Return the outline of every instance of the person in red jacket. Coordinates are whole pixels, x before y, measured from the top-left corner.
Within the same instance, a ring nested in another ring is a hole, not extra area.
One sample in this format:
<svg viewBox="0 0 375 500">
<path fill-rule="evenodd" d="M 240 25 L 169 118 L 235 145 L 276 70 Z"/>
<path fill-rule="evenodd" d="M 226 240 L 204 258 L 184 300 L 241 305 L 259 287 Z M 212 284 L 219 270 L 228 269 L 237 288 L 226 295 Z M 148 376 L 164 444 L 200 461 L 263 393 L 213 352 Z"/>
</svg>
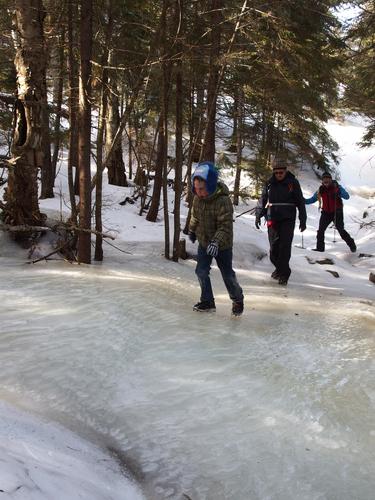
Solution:
<svg viewBox="0 0 375 500">
<path fill-rule="evenodd" d="M 354 240 L 344 228 L 343 205 L 342 199 L 349 199 L 350 196 L 346 190 L 334 180 L 329 172 L 324 172 L 322 176 L 322 184 L 319 189 L 311 198 L 305 199 L 305 204 L 312 204 L 319 200 L 319 206 L 321 206 L 321 213 L 317 235 L 317 240 L 316 251 L 323 252 L 325 249 L 324 234 L 329 224 L 333 222 L 339 233 L 341 238 L 346 242 L 352 252 L 356 252 L 357 248 Z"/>
</svg>

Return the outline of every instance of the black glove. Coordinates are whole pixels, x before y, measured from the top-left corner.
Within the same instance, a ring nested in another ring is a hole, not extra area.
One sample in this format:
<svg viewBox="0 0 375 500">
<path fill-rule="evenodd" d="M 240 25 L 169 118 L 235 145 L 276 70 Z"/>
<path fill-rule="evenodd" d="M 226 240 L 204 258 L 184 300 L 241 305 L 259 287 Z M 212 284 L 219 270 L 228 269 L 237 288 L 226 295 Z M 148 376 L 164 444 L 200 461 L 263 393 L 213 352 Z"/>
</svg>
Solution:
<svg viewBox="0 0 375 500">
<path fill-rule="evenodd" d="M 192 231 L 189 231 L 188 233 L 188 237 L 191 242 L 194 243 L 195 243 L 196 239 L 196 233 Z"/>
<path fill-rule="evenodd" d="M 303 232 L 306 230 L 306 223 L 304 222 L 300 222 L 299 227 L 300 231 Z"/>
<path fill-rule="evenodd" d="M 208 245 L 206 251 L 207 255 L 214 257 L 217 257 L 219 250 L 219 245 L 217 241 L 213 240 Z"/>
<path fill-rule="evenodd" d="M 258 229 L 260 229 L 261 223 L 261 217 L 257 215 L 255 219 L 255 227 Z"/>
</svg>

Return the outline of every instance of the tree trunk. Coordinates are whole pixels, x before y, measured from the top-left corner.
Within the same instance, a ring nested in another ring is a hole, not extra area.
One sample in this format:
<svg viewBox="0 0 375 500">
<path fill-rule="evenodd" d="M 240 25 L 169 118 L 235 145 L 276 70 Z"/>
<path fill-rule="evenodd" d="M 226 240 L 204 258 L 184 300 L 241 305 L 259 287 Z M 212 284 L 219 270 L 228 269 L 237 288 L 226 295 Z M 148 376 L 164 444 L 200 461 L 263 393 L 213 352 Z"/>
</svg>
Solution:
<svg viewBox="0 0 375 500">
<path fill-rule="evenodd" d="M 233 110 L 233 129 L 231 139 L 231 143 L 229 147 L 229 151 L 232 152 L 237 151 L 237 146 L 238 142 L 237 142 L 238 120 L 239 115 L 238 110 L 239 103 L 238 100 L 238 93 L 236 92 L 234 97 Z"/>
<path fill-rule="evenodd" d="M 222 0 L 211 0 L 210 4 L 211 12 L 211 41 L 209 69 L 209 76 L 207 90 L 206 112 L 207 116 L 206 129 L 205 131 L 203 145 L 201 153 L 200 160 L 215 162 L 215 138 L 217 97 L 219 80 L 219 67 L 218 62 L 220 54 L 221 23 L 222 19 L 221 9 L 222 7 Z"/>
<path fill-rule="evenodd" d="M 108 81 L 108 85 L 111 90 L 108 94 L 108 100 L 106 124 L 106 147 L 107 153 L 109 152 L 116 133 L 119 128 L 120 124 L 118 89 L 116 70 L 110 70 Z M 112 157 L 107 165 L 108 171 L 108 180 L 109 184 L 120 186 L 127 186 L 127 181 L 125 171 L 125 167 L 123 159 L 122 142 L 123 141 L 119 140 L 112 154 Z M 116 61 L 112 50 L 108 60 L 109 66 L 114 66 Z"/>
<path fill-rule="evenodd" d="M 189 207 L 188 213 L 185 222 L 183 233 L 187 235 L 190 222 L 193 197 L 193 193 L 191 189 L 192 162 L 198 162 L 202 152 L 202 136 L 204 129 L 204 88 L 200 79 L 195 74 L 194 78 L 200 83 L 197 83 L 196 98 L 196 107 L 194 104 L 195 99 L 194 94 L 195 92 L 194 85 L 192 85 L 191 92 L 191 103 L 190 126 L 189 128 L 190 134 L 189 155 L 187 165 L 186 179 L 188 186 L 186 201 Z"/>
<path fill-rule="evenodd" d="M 192 162 L 198 162 L 202 151 L 202 143 L 205 124 L 204 114 L 205 112 L 205 93 L 207 74 L 207 64 L 201 60 L 201 53 L 202 48 L 198 46 L 193 57 L 196 62 L 192 66 L 192 74 L 190 82 L 190 110 L 189 131 L 190 135 L 189 152 L 187 171 L 188 177 L 190 180 Z M 197 39 L 205 39 L 205 28 L 201 22 L 201 12 L 197 1 L 194 6 L 193 19 Z"/>
<path fill-rule="evenodd" d="M 150 207 L 145 220 L 152 222 L 156 222 L 159 209 L 161 191 L 163 183 L 163 165 L 165 154 L 165 141 L 164 118 L 164 109 L 162 106 L 162 111 L 158 121 L 158 127 L 157 132 L 158 136 L 157 143 L 157 151 L 155 167 L 155 175 L 154 180 L 152 197 Z"/>
<path fill-rule="evenodd" d="M 102 62 L 101 87 L 101 98 L 98 122 L 97 145 L 97 175 L 95 195 L 95 228 L 97 232 L 95 243 L 95 254 L 94 259 L 97 261 L 103 261 L 103 247 L 102 224 L 102 184 L 103 172 L 102 168 L 103 156 L 104 132 L 105 127 L 104 122 L 104 118 L 107 114 L 108 94 L 108 70 L 105 65 L 109 60 L 109 48 L 111 40 L 113 28 L 113 5 L 112 0 L 108 0 L 107 9 L 108 7 L 107 17 L 108 21 L 106 26 L 105 35 L 105 43 L 103 51 Z"/>
<path fill-rule="evenodd" d="M 180 220 L 180 210 L 182 187 L 182 170 L 183 156 L 182 145 L 183 123 L 183 112 L 182 108 L 183 104 L 182 68 L 182 63 L 180 59 L 177 64 L 176 75 L 176 146 L 175 177 L 174 188 L 175 192 L 174 213 L 174 228 L 173 251 L 173 260 L 177 262 L 180 255 L 180 243 L 179 245 L 181 227 Z"/>
<path fill-rule="evenodd" d="M 241 173 L 242 154 L 243 144 L 243 124 L 244 104 L 244 100 L 243 89 L 239 87 L 238 93 L 236 110 L 237 114 L 236 146 L 237 151 L 236 164 L 236 172 L 234 186 L 234 191 L 233 204 L 237 206 L 239 202 L 240 181 Z"/>
<path fill-rule="evenodd" d="M 77 225 L 77 209 L 75 199 L 76 192 L 74 179 L 76 170 L 78 172 L 78 105 L 79 101 L 78 90 L 79 86 L 78 77 L 78 64 L 75 56 L 76 48 L 76 36 L 75 21 L 78 17 L 78 3 L 73 0 L 68 0 L 68 52 L 69 74 L 69 117 L 70 121 L 69 142 L 68 171 L 68 181 L 71 206 L 71 218 L 74 224 Z"/>
<path fill-rule="evenodd" d="M 91 175 L 90 164 L 91 106 L 90 102 L 91 92 L 91 69 L 92 47 L 92 0 L 81 0 L 80 37 L 80 58 L 79 101 L 79 179 L 80 201 L 79 228 L 86 230 L 79 232 L 78 241 L 78 261 L 82 263 L 91 263 L 91 234 L 87 230 L 91 229 Z"/>
<path fill-rule="evenodd" d="M 53 169 L 51 157 L 51 144 L 49 126 L 49 110 L 47 105 L 43 110 L 43 122 L 45 125 L 43 126 L 42 137 L 43 161 L 43 166 L 41 172 L 41 192 L 40 199 L 54 198 L 54 193 L 53 189 L 54 187 L 55 175 Z"/>
<path fill-rule="evenodd" d="M 166 114 L 167 106 L 166 100 L 168 100 L 171 70 L 170 69 L 171 64 L 170 61 L 167 62 L 163 61 L 163 68 L 162 89 L 160 93 L 160 106 L 161 110 L 158 143 L 157 159 L 155 167 L 155 175 L 152 198 L 150 208 L 146 218 L 147 221 L 155 222 L 157 218 L 159 207 L 161 190 L 163 183 L 163 174 L 166 170 L 167 148 L 167 118 Z M 166 58 L 166 44 L 167 28 L 166 17 L 169 0 L 163 0 L 163 8 L 160 23 L 160 34 L 161 32 L 160 49 L 162 58 Z"/>
<path fill-rule="evenodd" d="M 56 177 L 57 162 L 60 148 L 61 134 L 60 128 L 61 118 L 61 113 L 63 97 L 64 77 L 64 52 L 65 32 L 63 31 L 59 38 L 60 42 L 58 49 L 58 57 L 57 80 L 54 91 L 54 101 L 56 104 L 56 113 L 54 125 L 54 139 L 53 144 L 52 167 L 52 172 L 54 181 Z"/>
<path fill-rule="evenodd" d="M 98 128 L 96 150 L 97 148 L 97 172 L 95 196 L 95 229 L 97 232 L 95 242 L 95 248 L 94 261 L 103 261 L 103 251 L 102 222 L 102 182 L 103 178 L 102 165 L 102 161 L 104 137 L 104 122 L 103 115 L 106 111 L 106 107 L 107 103 L 105 93 L 106 95 L 104 71 L 102 73 L 102 94 L 98 120 Z"/>
<path fill-rule="evenodd" d="M 131 123 L 129 123 L 128 136 L 128 175 L 129 179 L 133 179 L 133 153 L 132 148 L 133 150 L 133 145 L 132 132 Z"/>
<path fill-rule="evenodd" d="M 39 210 L 37 175 L 38 168 L 43 168 L 43 129 L 46 125 L 45 121 L 45 111 L 47 107 L 46 84 L 46 56 L 43 32 L 44 8 L 41 0 L 15 0 L 15 10 L 14 23 L 15 27 L 14 40 L 16 50 L 15 63 L 17 74 L 17 88 L 18 96 L 15 106 L 15 128 L 12 147 L 12 153 L 14 160 L 14 168 L 9 170 L 8 179 L 8 186 L 4 194 L 5 206 L 5 222 L 14 225 L 37 225 L 42 223 L 44 218 Z"/>
<path fill-rule="evenodd" d="M 51 140 L 50 133 L 49 120 L 50 114 L 48 105 L 43 107 L 43 121 L 44 125 L 42 131 L 42 137 L 43 161 L 43 167 L 41 170 L 41 188 L 40 197 L 41 199 L 54 198 L 54 191 L 53 191 L 55 179 L 52 162 L 51 155 Z M 46 45 L 46 69 L 48 65 L 49 50 Z M 47 93 L 47 83 L 46 86 L 46 95 Z"/>
</svg>

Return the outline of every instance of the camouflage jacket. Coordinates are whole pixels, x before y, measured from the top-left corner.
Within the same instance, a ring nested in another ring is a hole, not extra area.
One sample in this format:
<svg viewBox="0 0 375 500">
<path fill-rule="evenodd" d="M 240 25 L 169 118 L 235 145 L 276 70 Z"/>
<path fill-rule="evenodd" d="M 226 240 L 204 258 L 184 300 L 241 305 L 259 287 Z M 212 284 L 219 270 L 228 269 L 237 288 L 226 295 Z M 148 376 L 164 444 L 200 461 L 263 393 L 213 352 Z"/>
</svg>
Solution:
<svg viewBox="0 0 375 500">
<path fill-rule="evenodd" d="M 201 199 L 194 195 L 189 231 L 195 232 L 199 243 L 202 247 L 206 248 L 208 244 L 211 240 L 216 240 L 219 244 L 219 250 L 230 249 L 233 245 L 233 206 L 229 196 L 229 191 L 226 185 L 219 181 L 215 192 L 209 197 Z"/>
</svg>

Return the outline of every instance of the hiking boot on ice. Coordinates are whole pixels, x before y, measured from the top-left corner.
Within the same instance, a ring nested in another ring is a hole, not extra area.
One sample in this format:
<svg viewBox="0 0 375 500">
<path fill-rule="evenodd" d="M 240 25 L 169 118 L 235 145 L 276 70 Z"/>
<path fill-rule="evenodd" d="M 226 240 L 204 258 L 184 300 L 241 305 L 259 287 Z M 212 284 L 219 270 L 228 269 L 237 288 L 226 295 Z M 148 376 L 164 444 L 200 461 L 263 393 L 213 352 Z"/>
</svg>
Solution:
<svg viewBox="0 0 375 500">
<path fill-rule="evenodd" d="M 355 242 L 353 241 L 354 242 L 350 244 L 349 247 L 352 253 L 354 253 L 358 250 L 357 249 Z"/>
<path fill-rule="evenodd" d="M 272 278 L 276 280 L 278 280 L 280 277 L 279 272 L 276 270 L 274 270 L 271 275 L 271 279 Z"/>
<path fill-rule="evenodd" d="M 201 301 L 194 305 L 193 308 L 194 311 L 203 312 L 215 311 L 216 309 L 215 302 L 213 301 Z"/>
<path fill-rule="evenodd" d="M 288 282 L 288 278 L 284 277 L 281 276 L 279 279 L 278 283 L 280 284 L 278 285 L 286 286 Z"/>
<path fill-rule="evenodd" d="M 241 302 L 233 302 L 232 305 L 232 315 L 235 316 L 240 316 L 243 312 L 244 308 L 244 304 L 243 301 L 239 301 Z"/>
<path fill-rule="evenodd" d="M 325 251 L 317 248 L 313 248 L 315 249 L 312 249 L 312 251 L 320 252 L 324 252 Z"/>
</svg>

